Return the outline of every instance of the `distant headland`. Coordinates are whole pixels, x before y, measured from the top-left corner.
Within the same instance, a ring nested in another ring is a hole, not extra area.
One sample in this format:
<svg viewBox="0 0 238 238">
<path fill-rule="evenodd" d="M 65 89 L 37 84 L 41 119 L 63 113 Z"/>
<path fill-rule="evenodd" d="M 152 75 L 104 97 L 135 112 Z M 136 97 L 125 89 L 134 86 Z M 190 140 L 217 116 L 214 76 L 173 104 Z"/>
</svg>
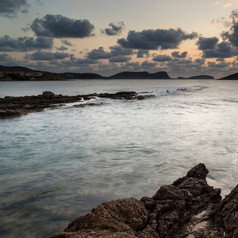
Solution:
<svg viewBox="0 0 238 238">
<path fill-rule="evenodd" d="M 58 80 L 81 79 L 209 79 L 211 80 L 215 78 L 210 75 L 199 75 L 188 77 L 183 77 L 171 78 L 166 71 L 161 71 L 154 73 L 150 73 L 146 71 L 134 72 L 129 71 L 123 72 L 118 73 L 108 77 L 93 73 L 75 73 L 71 72 L 59 73 L 55 73 L 44 71 L 33 70 L 25 67 L 19 66 L 4 66 L 0 65 L 0 81 L 45 81 L 54 80 L 58 81 Z M 230 75 L 220 79 L 234 80 L 238 79 L 238 73 Z"/>
</svg>

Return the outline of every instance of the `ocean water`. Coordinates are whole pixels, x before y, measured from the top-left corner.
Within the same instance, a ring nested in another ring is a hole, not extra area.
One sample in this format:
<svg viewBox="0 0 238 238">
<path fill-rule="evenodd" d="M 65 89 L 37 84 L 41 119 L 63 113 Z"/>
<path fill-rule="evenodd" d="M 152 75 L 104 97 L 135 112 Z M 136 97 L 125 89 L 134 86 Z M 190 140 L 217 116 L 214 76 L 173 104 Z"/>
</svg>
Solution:
<svg viewBox="0 0 238 238">
<path fill-rule="evenodd" d="M 161 185 L 170 184 L 179 177 L 184 176 L 191 167 L 201 162 L 205 163 L 210 172 L 208 176 L 208 181 L 212 186 L 223 188 L 223 194 L 228 193 L 238 182 L 238 109 L 238 81 L 190 80 L 76 80 L 57 82 L 0 82 L 0 97 L 8 96 L 35 95 L 47 90 L 57 93 L 72 95 L 89 93 L 114 92 L 125 90 L 132 90 L 143 94 L 148 93 L 156 96 L 150 99 L 135 101 L 100 99 L 94 99 L 95 106 L 76 107 L 72 104 L 68 104 L 60 108 L 31 114 L 16 118 L 0 120 L 0 237 L 6 238 L 25 237 L 46 237 L 64 229 L 71 220 L 89 212 L 95 206 L 105 201 L 127 197 L 134 197 L 139 199 L 143 196 L 153 196 Z"/>
</svg>

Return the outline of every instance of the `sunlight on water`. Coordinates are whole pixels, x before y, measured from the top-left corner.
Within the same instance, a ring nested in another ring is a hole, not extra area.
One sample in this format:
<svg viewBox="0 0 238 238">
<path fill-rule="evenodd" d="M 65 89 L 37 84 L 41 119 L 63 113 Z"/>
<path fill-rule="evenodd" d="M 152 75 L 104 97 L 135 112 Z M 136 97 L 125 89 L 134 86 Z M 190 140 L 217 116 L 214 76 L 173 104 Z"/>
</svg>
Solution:
<svg viewBox="0 0 238 238">
<path fill-rule="evenodd" d="M 46 237 L 56 232 L 64 229 L 71 220 L 90 211 L 92 207 L 103 201 L 127 197 L 135 197 L 139 199 L 143 196 L 152 196 L 161 185 L 171 183 L 179 177 L 185 175 L 188 169 L 200 162 L 204 162 L 210 171 L 208 181 L 212 184 L 228 191 L 234 187 L 238 180 L 238 146 L 237 137 L 238 133 L 237 116 L 237 91 L 236 82 L 214 81 L 135 80 L 109 81 L 92 80 L 92 81 L 48 82 L 31 82 L 27 89 L 27 84 L 8 82 L 0 85 L 1 96 L 12 95 L 38 94 L 45 90 L 51 90 L 57 93 L 70 94 L 77 94 L 97 92 L 114 92 L 122 90 L 135 90 L 139 92 L 147 92 L 155 94 L 154 98 L 140 101 L 112 100 L 100 100 L 100 105 L 87 107 L 74 107 L 73 103 L 61 108 L 27 115 L 27 116 L 0 121 L 0 186 L 0 231 L 1 237 L 35 237 Z M 14 89 L 8 85 L 15 85 Z"/>
</svg>

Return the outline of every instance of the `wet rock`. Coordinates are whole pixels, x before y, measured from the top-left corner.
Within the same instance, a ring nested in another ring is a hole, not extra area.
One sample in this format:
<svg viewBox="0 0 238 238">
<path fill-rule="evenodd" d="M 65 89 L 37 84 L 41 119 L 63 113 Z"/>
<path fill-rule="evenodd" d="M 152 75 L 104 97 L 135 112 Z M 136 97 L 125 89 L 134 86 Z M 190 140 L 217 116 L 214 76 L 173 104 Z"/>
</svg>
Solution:
<svg viewBox="0 0 238 238">
<path fill-rule="evenodd" d="M 148 197 L 144 197 L 139 201 L 135 199 L 125 199 L 104 203 L 92 210 L 92 212 L 75 220 L 62 232 L 52 236 L 52 238 L 77 237 L 110 237 L 165 238 L 238 238 L 238 186 L 221 202 L 220 189 L 215 189 L 207 184 L 206 179 L 208 171 L 204 164 L 199 164 L 187 172 L 186 176 L 177 180 L 171 185 L 162 186 L 155 194 L 152 198 Z"/>
<path fill-rule="evenodd" d="M 50 91 L 44 91 L 43 93 L 37 96 L 12 97 L 0 98 L 0 119 L 24 115 L 33 112 L 38 112 L 43 110 L 47 108 L 54 108 L 61 105 L 68 103 L 87 101 L 94 98 L 99 98 L 122 99 L 131 100 L 138 99 L 145 99 L 149 97 L 149 95 L 142 98 L 135 92 L 119 92 L 110 94 L 108 93 L 98 94 L 94 93 L 94 94 L 83 95 L 69 96 L 65 96 L 61 94 L 57 95 Z M 82 106 L 77 107 L 91 106 L 96 104 L 88 103 L 86 104 L 82 104 Z"/>
</svg>

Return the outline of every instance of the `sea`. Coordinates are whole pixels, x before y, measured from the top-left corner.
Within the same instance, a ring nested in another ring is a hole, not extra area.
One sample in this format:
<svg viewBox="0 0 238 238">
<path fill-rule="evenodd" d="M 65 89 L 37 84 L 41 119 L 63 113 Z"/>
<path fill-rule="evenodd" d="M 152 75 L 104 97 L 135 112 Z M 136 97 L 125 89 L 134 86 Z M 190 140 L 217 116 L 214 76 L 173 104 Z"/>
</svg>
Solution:
<svg viewBox="0 0 238 238">
<path fill-rule="evenodd" d="M 58 81 L 4 82 L 0 82 L 0 97 L 11 96 L 37 95 L 45 91 L 51 91 L 57 94 L 72 95 L 95 93 L 112 93 L 120 91 L 134 91 L 143 95 L 154 95 L 154 97 L 143 100 L 115 100 L 94 98 L 88 102 L 84 101 L 77 103 L 66 104 L 54 109 L 49 109 L 19 117 L 0 120 L 0 238 L 14 238 L 21 237 L 38 238 L 47 237 L 57 232 L 63 231 L 72 220 L 91 211 L 92 208 L 103 202 L 122 198 L 131 197 L 139 199 L 144 196 L 153 196 L 160 186 L 171 183 L 178 178 L 186 175 L 189 169 L 199 163 L 204 163 L 209 170 L 209 174 L 207 180 L 210 185 L 221 188 L 223 197 L 232 190 L 238 182 L 238 81 L 210 80 L 149 80 L 80 80 Z M 86 104 L 82 108 L 77 104 Z"/>
</svg>

